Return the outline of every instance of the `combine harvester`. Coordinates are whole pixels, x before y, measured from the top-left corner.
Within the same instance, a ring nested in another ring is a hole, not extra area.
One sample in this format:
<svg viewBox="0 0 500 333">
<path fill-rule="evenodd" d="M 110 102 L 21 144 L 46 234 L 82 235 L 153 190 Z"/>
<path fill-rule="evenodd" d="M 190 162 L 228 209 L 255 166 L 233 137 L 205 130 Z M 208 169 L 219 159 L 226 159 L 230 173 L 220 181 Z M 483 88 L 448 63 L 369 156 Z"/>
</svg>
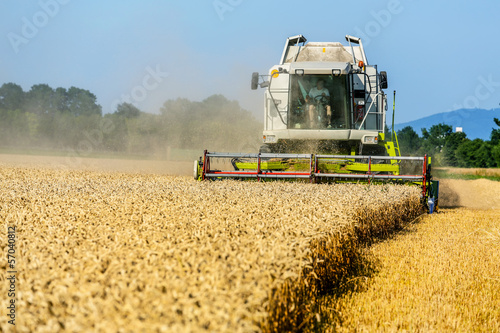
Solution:
<svg viewBox="0 0 500 333">
<path fill-rule="evenodd" d="M 231 178 L 264 180 L 277 179 L 290 180 L 301 179 L 316 183 L 380 183 L 384 182 L 413 184 L 422 187 L 422 203 L 430 213 L 437 210 L 439 182 L 431 180 L 431 157 L 403 157 L 400 152 L 395 131 L 389 134 L 385 131 L 387 104 L 387 96 L 383 90 L 388 88 L 387 73 L 383 71 L 379 72 L 376 65 L 369 65 L 360 37 L 346 36 L 347 47 L 338 42 L 308 43 L 304 36 L 298 35 L 287 39 L 279 65 L 272 67 L 268 75 L 252 74 L 251 89 L 265 88 L 265 109 L 263 142 L 258 154 L 205 152 L 194 165 L 194 178 L 200 180 Z M 391 124 L 394 129 L 394 110 Z"/>
</svg>

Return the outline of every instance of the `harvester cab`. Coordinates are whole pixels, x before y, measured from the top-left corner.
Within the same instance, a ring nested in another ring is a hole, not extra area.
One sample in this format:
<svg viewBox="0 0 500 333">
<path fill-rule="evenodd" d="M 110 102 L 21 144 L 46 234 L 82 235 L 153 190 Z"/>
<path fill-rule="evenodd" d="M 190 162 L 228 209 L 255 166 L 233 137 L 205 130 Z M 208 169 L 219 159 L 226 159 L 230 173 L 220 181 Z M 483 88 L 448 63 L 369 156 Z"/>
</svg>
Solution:
<svg viewBox="0 0 500 333">
<path fill-rule="evenodd" d="M 355 37 L 346 36 L 349 46 L 330 42 L 322 43 L 308 42 L 303 35 L 287 38 L 280 63 L 271 68 L 269 75 L 264 76 L 254 73 L 252 77 L 252 88 L 256 89 L 259 85 L 265 87 L 265 110 L 262 152 L 280 152 L 303 151 L 306 144 L 309 148 L 313 142 L 318 151 L 363 154 L 363 146 L 369 146 L 365 152 L 371 154 L 382 154 L 377 145 L 385 139 L 384 133 L 387 107 L 387 98 L 383 90 L 387 88 L 387 72 L 378 72 L 377 67 L 369 65 L 361 40 Z"/>
<path fill-rule="evenodd" d="M 387 96 L 384 91 L 388 86 L 387 72 L 379 72 L 376 65 L 369 65 L 361 39 L 346 35 L 347 46 L 337 42 L 308 42 L 302 34 L 287 38 L 279 64 L 272 67 L 267 75 L 252 74 L 251 86 L 253 90 L 265 88 L 263 144 L 258 153 L 253 154 L 205 152 L 194 165 L 194 177 L 199 180 L 228 178 L 265 180 L 272 179 L 305 179 L 311 182 L 364 182 L 368 183 L 389 182 L 414 184 L 422 187 L 422 203 L 431 212 L 437 210 L 438 182 L 432 181 L 430 157 L 401 157 L 395 132 L 386 133 L 386 113 L 388 109 Z M 393 127 L 395 107 L 393 103 Z"/>
</svg>

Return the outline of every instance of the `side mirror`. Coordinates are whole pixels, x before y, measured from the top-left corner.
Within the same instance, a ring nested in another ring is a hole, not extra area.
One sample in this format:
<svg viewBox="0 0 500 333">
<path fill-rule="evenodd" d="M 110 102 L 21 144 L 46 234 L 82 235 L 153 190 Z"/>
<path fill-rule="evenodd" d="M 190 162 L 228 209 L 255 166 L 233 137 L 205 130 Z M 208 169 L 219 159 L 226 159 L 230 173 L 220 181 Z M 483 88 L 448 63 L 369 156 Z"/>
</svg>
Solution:
<svg viewBox="0 0 500 333">
<path fill-rule="evenodd" d="M 387 75 L 386 71 L 381 71 L 380 74 L 380 85 L 381 89 L 387 89 L 388 87 L 388 82 Z"/>
<path fill-rule="evenodd" d="M 253 74 L 252 72 L 251 88 L 252 90 L 256 90 L 258 88 L 259 84 L 259 74 L 258 72 L 254 72 Z"/>
</svg>

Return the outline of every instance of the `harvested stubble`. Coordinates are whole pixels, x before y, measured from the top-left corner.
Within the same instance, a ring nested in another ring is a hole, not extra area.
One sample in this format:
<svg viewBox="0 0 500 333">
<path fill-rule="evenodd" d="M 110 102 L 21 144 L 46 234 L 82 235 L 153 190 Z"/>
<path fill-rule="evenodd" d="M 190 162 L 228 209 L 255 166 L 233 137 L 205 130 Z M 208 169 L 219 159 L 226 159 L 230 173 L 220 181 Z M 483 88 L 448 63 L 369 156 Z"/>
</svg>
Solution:
<svg viewBox="0 0 500 333">
<path fill-rule="evenodd" d="M 440 213 L 425 216 L 420 223 L 409 226 L 407 231 L 388 241 L 378 243 L 368 249 L 368 254 L 377 265 L 377 272 L 370 279 L 360 280 L 356 291 L 351 291 L 336 299 L 331 300 L 324 314 L 335 332 L 500 332 L 500 210 L 475 210 L 461 208 L 457 209 L 442 209 Z"/>
<path fill-rule="evenodd" d="M 241 332 L 297 330 L 320 318 L 308 312 L 317 294 L 334 288 L 349 272 L 356 263 L 360 243 L 381 235 L 419 213 L 419 189 L 405 186 L 325 185 L 290 183 L 258 183 L 231 181 L 202 183 L 179 177 L 4 167 L 0 171 L 0 220 L 5 230 L 7 224 L 17 225 L 18 245 L 18 332 L 97 331 L 145 331 L 178 332 L 214 331 Z M 5 276 L 1 275 L 0 294 L 6 294 Z M 0 246 L 6 254 L 6 237 L 1 237 Z M 0 306 L 5 309 L 8 300 L 3 299 Z M 5 261 L 1 261 L 0 268 L 5 271 Z M 8 328 L 2 320 L 0 328 Z"/>
</svg>

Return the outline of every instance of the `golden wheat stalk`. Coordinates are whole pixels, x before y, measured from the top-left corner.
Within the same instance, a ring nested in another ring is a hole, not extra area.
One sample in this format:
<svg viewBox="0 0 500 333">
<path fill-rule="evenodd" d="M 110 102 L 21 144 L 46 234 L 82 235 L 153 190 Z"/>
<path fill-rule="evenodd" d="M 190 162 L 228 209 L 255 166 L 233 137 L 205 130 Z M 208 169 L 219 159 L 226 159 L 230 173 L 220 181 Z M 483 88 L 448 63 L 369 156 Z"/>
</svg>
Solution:
<svg viewBox="0 0 500 333">
<path fill-rule="evenodd" d="M 133 331 L 196 332 L 205 330 L 223 332 L 283 331 L 286 327 L 305 325 L 309 321 L 322 319 L 309 313 L 310 301 L 320 293 L 338 285 L 359 253 L 359 242 L 381 236 L 392 228 L 397 228 L 409 217 L 419 213 L 419 189 L 407 186 L 323 185 L 291 183 L 260 183 L 233 181 L 199 183 L 183 177 L 4 167 L 0 169 L 0 220 L 3 226 L 17 225 L 19 264 L 18 305 L 22 320 L 17 328 L 18 332 L 45 331 Z M 6 283 L 1 275 L 0 294 L 6 294 Z M 5 252 L 7 238 L 1 237 L 0 248 Z M 1 299 L 0 306 L 7 306 L 8 300 Z M 2 320 L 0 329 L 7 329 Z"/>
</svg>

